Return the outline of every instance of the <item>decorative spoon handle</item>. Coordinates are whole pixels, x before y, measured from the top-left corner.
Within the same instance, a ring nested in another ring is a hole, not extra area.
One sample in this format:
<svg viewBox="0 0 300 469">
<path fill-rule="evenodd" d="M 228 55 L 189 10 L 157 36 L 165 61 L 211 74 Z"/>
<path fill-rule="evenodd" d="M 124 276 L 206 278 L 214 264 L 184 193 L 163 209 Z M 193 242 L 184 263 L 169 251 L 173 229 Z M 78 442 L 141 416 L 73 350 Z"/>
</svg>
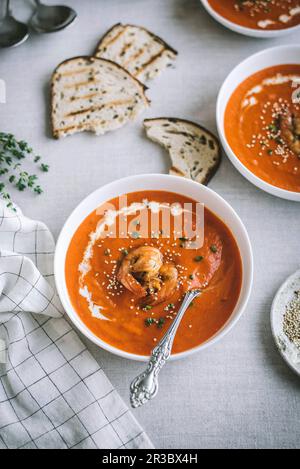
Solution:
<svg viewBox="0 0 300 469">
<path fill-rule="evenodd" d="M 196 297 L 200 295 L 201 290 L 193 290 L 186 293 L 186 294 L 177 315 L 164 336 L 159 343 L 153 350 L 146 370 L 135 378 L 130 385 L 130 398 L 131 406 L 134 408 L 138 407 L 144 404 L 149 400 L 154 398 L 158 390 L 158 375 L 161 369 L 169 358 L 170 357 L 173 343 L 178 327 L 186 310 L 190 304 Z"/>
</svg>

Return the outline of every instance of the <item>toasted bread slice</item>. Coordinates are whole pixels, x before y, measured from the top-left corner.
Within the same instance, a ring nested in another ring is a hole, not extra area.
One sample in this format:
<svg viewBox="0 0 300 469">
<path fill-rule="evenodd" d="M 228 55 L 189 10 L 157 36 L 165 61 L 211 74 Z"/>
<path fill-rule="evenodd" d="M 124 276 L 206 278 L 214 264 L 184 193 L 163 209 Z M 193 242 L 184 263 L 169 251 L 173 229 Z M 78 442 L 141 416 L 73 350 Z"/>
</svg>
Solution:
<svg viewBox="0 0 300 469">
<path fill-rule="evenodd" d="M 51 90 L 52 97 L 51 101 L 52 107 L 51 113 L 52 119 L 53 137 L 59 138 L 79 132 L 90 131 L 98 135 L 117 129 L 136 117 L 142 110 L 148 106 L 149 102 L 145 94 L 145 86 L 118 65 L 109 61 L 93 57 L 77 57 L 65 61 L 57 67 L 52 77 Z"/>
<path fill-rule="evenodd" d="M 176 57 L 177 52 L 160 38 L 146 29 L 142 27 L 127 24 L 123 25 L 119 23 L 114 26 L 103 36 L 98 45 L 95 52 L 95 56 L 111 60 L 117 63 L 127 70 L 134 76 L 142 81 L 153 78 L 160 73 L 167 67 L 171 65 Z"/>
<path fill-rule="evenodd" d="M 172 163 L 170 170 L 170 174 L 186 177 L 203 184 L 207 184 L 215 173 L 219 166 L 221 159 L 221 152 L 219 140 L 209 131 L 196 123 L 176 118 L 157 118 L 153 119 L 148 119 L 144 120 L 144 126 L 147 136 L 152 140 L 162 145 L 169 153 Z"/>
</svg>

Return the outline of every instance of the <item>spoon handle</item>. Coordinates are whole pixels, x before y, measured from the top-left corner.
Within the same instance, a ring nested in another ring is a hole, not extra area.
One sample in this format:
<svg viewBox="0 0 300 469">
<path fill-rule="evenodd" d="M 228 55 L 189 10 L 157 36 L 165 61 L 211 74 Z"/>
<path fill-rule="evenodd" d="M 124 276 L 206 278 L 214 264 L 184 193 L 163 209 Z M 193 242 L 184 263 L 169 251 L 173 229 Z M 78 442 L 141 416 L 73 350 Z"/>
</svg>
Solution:
<svg viewBox="0 0 300 469">
<path fill-rule="evenodd" d="M 156 396 L 158 389 L 158 375 L 161 369 L 169 358 L 170 357 L 173 343 L 178 327 L 186 310 L 190 304 L 201 292 L 200 290 L 194 290 L 187 292 L 182 303 L 177 315 L 164 336 L 159 343 L 153 350 L 146 370 L 135 378 L 130 385 L 130 398 L 131 406 L 134 408 L 138 407 L 144 404 L 149 400 Z"/>
<path fill-rule="evenodd" d="M 4 11 L 5 18 L 6 17 L 10 15 L 10 0 L 6 0 L 4 3 L 4 7 L 5 7 L 3 11 Z"/>
</svg>

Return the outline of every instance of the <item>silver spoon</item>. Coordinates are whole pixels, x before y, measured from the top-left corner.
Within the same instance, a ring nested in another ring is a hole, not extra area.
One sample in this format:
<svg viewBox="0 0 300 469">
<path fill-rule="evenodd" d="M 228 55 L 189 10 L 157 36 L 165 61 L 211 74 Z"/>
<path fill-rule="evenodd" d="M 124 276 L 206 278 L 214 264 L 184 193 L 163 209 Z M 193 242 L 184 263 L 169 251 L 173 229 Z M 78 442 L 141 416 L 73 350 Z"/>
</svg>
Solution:
<svg viewBox="0 0 300 469">
<path fill-rule="evenodd" d="M 40 0 L 35 0 L 36 6 L 37 8 L 30 21 L 30 25 L 36 32 L 41 33 L 46 33 L 55 32 L 63 29 L 70 25 L 74 21 L 78 14 L 71 8 L 63 5 L 49 6 L 42 4 Z"/>
<path fill-rule="evenodd" d="M 6 0 L 5 11 L 4 17 L 0 21 L 0 48 L 14 47 L 21 44 L 26 41 L 29 35 L 28 28 L 25 24 L 16 20 L 12 15 L 10 11 L 10 1 Z"/>
<path fill-rule="evenodd" d="M 130 385 L 130 400 L 132 408 L 136 408 L 146 403 L 155 397 L 158 391 L 158 375 L 161 369 L 170 357 L 173 343 L 178 327 L 189 305 L 195 298 L 201 294 L 201 290 L 193 290 L 186 293 L 181 306 L 174 320 L 165 334 L 159 343 L 153 350 L 146 370 L 135 378 Z"/>
</svg>

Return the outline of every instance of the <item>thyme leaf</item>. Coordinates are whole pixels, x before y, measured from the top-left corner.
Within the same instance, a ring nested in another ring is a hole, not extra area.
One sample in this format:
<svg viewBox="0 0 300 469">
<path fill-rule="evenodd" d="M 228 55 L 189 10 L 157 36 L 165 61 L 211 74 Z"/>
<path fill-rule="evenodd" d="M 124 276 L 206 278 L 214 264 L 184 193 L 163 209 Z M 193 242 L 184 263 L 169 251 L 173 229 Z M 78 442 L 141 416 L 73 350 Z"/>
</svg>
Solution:
<svg viewBox="0 0 300 469">
<path fill-rule="evenodd" d="M 41 194 L 43 191 L 38 181 L 38 176 L 35 174 L 30 174 L 22 169 L 23 160 L 30 158 L 32 158 L 32 163 L 36 164 L 40 162 L 42 156 L 34 155 L 33 150 L 25 140 L 17 140 L 15 136 L 10 133 L 0 132 L 0 195 L 7 203 L 7 207 L 11 208 L 15 211 L 16 210 L 6 187 L 9 184 L 16 188 L 22 192 L 29 188 L 34 194 Z M 49 165 L 41 163 L 39 169 L 43 172 L 49 172 Z"/>
</svg>

